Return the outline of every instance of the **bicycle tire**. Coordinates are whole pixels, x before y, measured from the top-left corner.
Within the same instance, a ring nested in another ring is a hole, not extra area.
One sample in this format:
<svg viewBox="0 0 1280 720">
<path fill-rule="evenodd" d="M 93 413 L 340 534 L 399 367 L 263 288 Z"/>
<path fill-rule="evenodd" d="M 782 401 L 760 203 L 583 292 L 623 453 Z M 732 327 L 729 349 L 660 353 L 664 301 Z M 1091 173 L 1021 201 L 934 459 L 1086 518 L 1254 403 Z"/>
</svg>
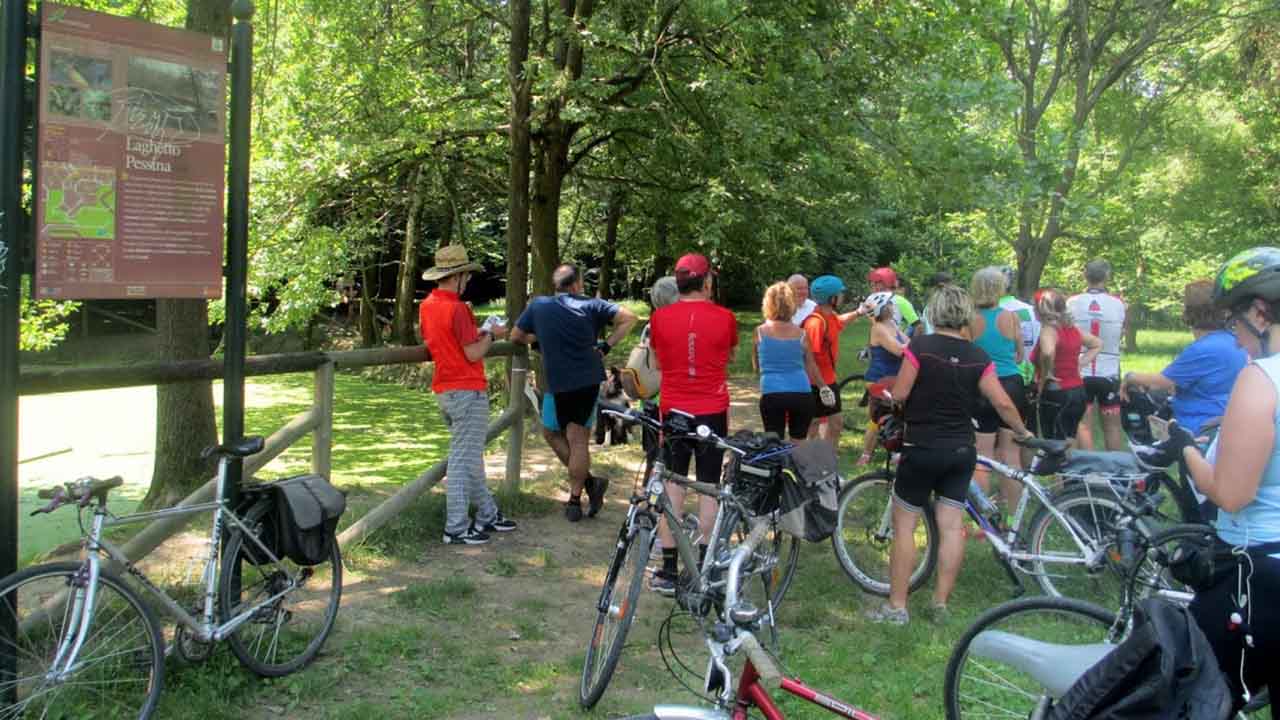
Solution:
<svg viewBox="0 0 1280 720">
<path fill-rule="evenodd" d="M 779 529 L 776 514 L 771 515 L 769 521 L 772 525 L 771 535 L 762 542 L 755 555 L 768 563 L 770 556 L 773 561 L 773 568 L 767 573 L 748 568 L 751 579 L 742 588 L 743 594 L 752 599 L 755 605 L 763 610 L 763 603 L 755 601 L 767 597 L 774 610 L 780 606 L 794 578 L 798 564 L 800 545 L 797 539 Z M 733 546 L 745 540 L 750 531 L 752 518 L 743 517 L 736 522 L 725 522 L 714 546 L 719 551 L 731 551 Z M 759 548 L 769 548 L 769 552 L 761 552 Z"/>
<path fill-rule="evenodd" d="M 1139 557 L 1127 578 L 1128 600 L 1134 604 L 1158 590 L 1194 591 L 1184 585 L 1169 573 L 1169 555 L 1175 547 L 1184 543 L 1194 543 L 1199 549 L 1212 549 L 1216 535 L 1212 527 L 1202 524 L 1188 523 L 1175 525 L 1161 529 L 1142 541 Z"/>
<path fill-rule="evenodd" d="M 998 671 L 990 669 L 994 662 L 983 657 L 988 666 L 969 656 L 971 644 L 979 633 L 1004 625 L 1011 617 L 1020 616 L 1016 622 L 1007 622 L 1008 632 L 1028 636 L 1034 634 L 1053 642 L 1090 642 L 1111 641 L 1116 614 L 1098 605 L 1068 598 L 1036 596 L 1003 603 L 982 614 L 959 639 L 948 661 L 944 685 L 944 704 L 947 720 L 966 720 L 977 717 L 989 717 L 995 708 L 1008 717 L 1031 717 L 1034 708 L 1049 700 L 1042 686 L 1016 668 L 1000 664 Z M 963 673 L 971 664 L 981 679 L 970 683 L 965 681 Z M 965 712 L 971 703 L 981 710 Z M 1005 707 L 1006 702 L 1017 707 Z"/>
<path fill-rule="evenodd" d="M 847 576 L 865 592 L 885 597 L 890 593 L 889 558 L 892 546 L 892 528 L 882 531 L 884 513 L 891 503 L 893 475 L 883 469 L 859 476 L 840 492 L 836 528 L 831 540 L 837 560 Z M 931 505 L 922 515 L 923 522 L 916 527 L 918 563 L 911 576 L 910 590 L 915 591 L 925 584 L 936 568 L 939 532 Z M 922 533 L 924 548 L 919 548 Z"/>
<path fill-rule="evenodd" d="M 77 659 L 77 669 L 72 677 L 47 689 L 43 677 L 56 654 L 68 620 L 74 614 L 66 604 L 75 600 L 67 590 L 82 576 L 82 563 L 64 562 L 33 566 L 0 580 L 0 611 L 8 615 L 0 624 L 0 643 L 12 652 L 17 662 L 17 680 L 0 684 L 0 698 L 15 692 L 16 703 L 0 708 L 0 718 L 47 717 L 55 702 L 60 713 L 52 716 L 96 716 L 105 711 L 107 717 L 148 719 L 154 714 L 164 682 L 164 639 L 154 612 L 121 579 L 104 568 L 100 570 L 92 625 Z M 145 693 L 137 710 L 126 709 L 124 698 L 133 682 L 143 682 Z M 131 614 L 120 627 L 112 629 L 112 624 L 126 613 Z M 23 678 L 42 683 L 38 688 L 24 687 Z M 42 639 L 50 642 L 46 652 L 36 651 Z M 45 578 L 52 582 L 45 588 L 32 587 Z M 84 683 L 78 695 L 74 694 L 78 683 Z M 129 632 L 140 617 L 142 625 Z M 74 693 L 69 697 L 62 695 L 69 689 Z M 139 675 L 138 681 L 130 680 L 130 675 Z M 54 610 L 55 602 L 65 609 Z"/>
<path fill-rule="evenodd" d="M 1032 572 L 1044 593 L 1055 597 L 1066 596 L 1105 604 L 1110 607 L 1119 602 L 1127 579 L 1127 570 L 1108 555 L 1101 565 L 1079 571 L 1083 566 L 1060 562 L 1030 561 Z M 1052 498 L 1053 505 L 1075 524 L 1077 530 L 1103 546 L 1114 545 L 1116 540 L 1115 518 L 1128 513 L 1119 500 L 1081 488 L 1063 493 Z M 1066 557 L 1071 553 L 1080 553 L 1058 520 L 1046 507 L 1040 507 L 1030 523 L 1028 547 L 1033 554 L 1042 555 L 1053 553 Z M 1057 527 L 1064 537 L 1049 539 L 1050 530 Z M 1045 549 L 1047 544 L 1065 546 L 1066 551 Z M 1071 578 L 1083 578 L 1082 582 Z"/>
<path fill-rule="evenodd" d="M 597 616 L 587 648 L 579 688 L 579 702 L 584 709 L 589 709 L 597 703 L 607 687 L 615 671 L 631 625 L 642 588 L 653 537 L 651 528 L 638 524 L 616 550 L 601 590 L 601 596 L 597 606 Z M 613 600 L 620 595 L 624 602 L 617 606 Z M 619 579 L 627 581 L 629 585 L 617 587 Z M 606 636 L 611 627 L 613 631 Z"/>
<path fill-rule="evenodd" d="M 224 621 L 236 616 L 243 605 L 256 603 L 260 596 L 277 594 L 287 571 L 305 576 L 302 584 L 263 608 L 226 638 L 230 650 L 246 668 L 260 677 L 281 677 L 302 669 L 316 658 L 334 627 L 341 600 L 342 584 L 342 566 L 340 548 L 335 537 L 330 544 L 329 562 L 303 569 L 284 557 L 277 563 L 257 563 L 262 555 L 255 544 L 247 543 L 245 533 L 238 529 L 229 535 L 225 545 L 222 571 L 219 580 L 219 597 Z M 256 533 L 262 530 L 261 518 L 271 507 L 263 501 L 250 509 L 243 521 Z M 290 651 L 299 648 L 290 658 L 282 662 L 277 659 L 282 650 Z M 275 630 L 270 641 L 263 647 L 269 629 Z M 267 652 L 265 658 L 257 655 L 262 649 Z M 246 589 L 253 593 L 244 599 Z"/>
</svg>

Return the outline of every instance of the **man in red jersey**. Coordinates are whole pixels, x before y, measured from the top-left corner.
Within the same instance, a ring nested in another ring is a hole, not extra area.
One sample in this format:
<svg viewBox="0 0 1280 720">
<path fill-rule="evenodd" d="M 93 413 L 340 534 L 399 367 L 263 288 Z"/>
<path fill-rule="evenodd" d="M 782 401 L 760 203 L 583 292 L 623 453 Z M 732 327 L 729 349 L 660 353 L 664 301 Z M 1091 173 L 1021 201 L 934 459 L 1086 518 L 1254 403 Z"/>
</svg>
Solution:
<svg viewBox="0 0 1280 720">
<path fill-rule="evenodd" d="M 727 369 L 738 343 L 737 323 L 733 313 L 711 301 L 714 274 L 707 258 L 700 254 L 686 254 L 677 261 L 675 273 L 679 295 L 678 301 L 655 311 L 650 320 L 650 343 L 662 372 L 660 411 L 664 417 L 674 409 L 692 415 L 694 425 L 706 425 L 722 437 L 728 434 L 729 394 L 727 380 Z M 680 442 L 667 444 L 664 461 L 671 472 L 687 476 L 691 462 L 696 457 L 696 480 L 713 484 L 720 480 L 723 451 L 707 445 Z M 663 549 L 663 568 L 653 576 L 651 587 L 662 594 L 674 595 L 678 570 L 676 545 L 671 530 L 664 521 L 658 527 Z M 712 528 L 717 510 L 716 499 L 702 496 L 700 500 L 700 527 L 705 534 Z M 684 488 L 669 483 L 666 490 L 674 507 L 683 507 Z M 699 549 L 705 554 L 708 539 L 704 536 L 699 539 Z"/>
<path fill-rule="evenodd" d="M 423 273 L 423 279 L 437 281 L 437 287 L 420 305 L 420 331 L 434 364 L 432 387 L 451 435 L 446 474 L 447 496 L 444 544 L 474 545 L 489 542 L 490 533 L 516 530 L 516 524 L 502 516 L 486 484 L 483 456 L 489 409 L 483 359 L 494 340 L 507 334 L 505 324 L 493 324 L 490 329 L 479 329 L 470 307 L 459 299 L 473 271 L 482 269 L 481 265 L 470 262 L 462 245 L 448 245 L 437 250 L 434 266 Z M 475 521 L 470 520 L 468 511 L 471 504 L 477 505 Z"/>
</svg>

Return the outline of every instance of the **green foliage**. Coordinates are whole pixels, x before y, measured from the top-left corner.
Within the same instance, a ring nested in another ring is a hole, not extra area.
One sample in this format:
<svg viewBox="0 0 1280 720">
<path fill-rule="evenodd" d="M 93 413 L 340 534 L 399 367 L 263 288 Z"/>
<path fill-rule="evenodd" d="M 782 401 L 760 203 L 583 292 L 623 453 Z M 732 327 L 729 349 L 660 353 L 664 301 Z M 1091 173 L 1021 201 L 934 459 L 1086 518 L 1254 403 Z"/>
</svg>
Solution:
<svg viewBox="0 0 1280 720">
<path fill-rule="evenodd" d="M 23 275 L 20 302 L 19 349 L 26 351 L 42 351 L 52 349 L 64 338 L 69 329 L 68 317 L 79 309 L 80 303 L 72 301 L 30 300 L 30 277 Z"/>
</svg>

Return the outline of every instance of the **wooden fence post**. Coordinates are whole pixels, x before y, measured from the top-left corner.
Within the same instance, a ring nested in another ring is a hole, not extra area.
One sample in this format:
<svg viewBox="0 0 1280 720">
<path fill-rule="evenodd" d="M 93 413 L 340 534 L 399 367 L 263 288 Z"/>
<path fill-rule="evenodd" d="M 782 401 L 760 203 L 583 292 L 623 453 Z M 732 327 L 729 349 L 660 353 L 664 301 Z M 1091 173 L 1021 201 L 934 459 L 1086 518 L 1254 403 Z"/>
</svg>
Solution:
<svg viewBox="0 0 1280 720">
<path fill-rule="evenodd" d="M 330 361 L 321 365 L 315 370 L 314 381 L 314 398 L 313 402 L 316 424 L 312 434 L 312 472 L 329 479 L 331 475 L 331 459 L 333 432 L 333 416 L 335 385 L 335 363 Z"/>
<path fill-rule="evenodd" d="M 515 355 L 510 358 L 511 370 L 508 413 L 513 414 L 513 421 L 508 433 L 506 472 L 503 488 L 505 492 L 514 492 L 519 490 L 521 477 L 524 434 L 524 419 L 526 399 L 525 390 L 527 381 L 528 361 L 527 356 Z"/>
</svg>

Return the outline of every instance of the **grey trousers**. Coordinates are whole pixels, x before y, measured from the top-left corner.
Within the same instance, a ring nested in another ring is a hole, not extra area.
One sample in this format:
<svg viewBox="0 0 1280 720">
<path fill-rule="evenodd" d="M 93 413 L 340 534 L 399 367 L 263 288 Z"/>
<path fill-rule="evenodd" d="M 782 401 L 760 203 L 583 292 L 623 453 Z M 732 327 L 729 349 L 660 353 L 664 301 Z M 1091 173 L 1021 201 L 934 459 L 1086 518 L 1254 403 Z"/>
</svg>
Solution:
<svg viewBox="0 0 1280 720">
<path fill-rule="evenodd" d="M 446 533 L 458 534 L 466 531 L 470 523 L 468 510 L 471 503 L 477 507 L 476 525 L 481 527 L 495 520 L 498 510 L 495 501 L 486 484 L 483 456 L 489 409 L 487 393 L 479 391 L 447 391 L 436 396 L 451 435 L 446 474 L 447 490 Z"/>
</svg>

